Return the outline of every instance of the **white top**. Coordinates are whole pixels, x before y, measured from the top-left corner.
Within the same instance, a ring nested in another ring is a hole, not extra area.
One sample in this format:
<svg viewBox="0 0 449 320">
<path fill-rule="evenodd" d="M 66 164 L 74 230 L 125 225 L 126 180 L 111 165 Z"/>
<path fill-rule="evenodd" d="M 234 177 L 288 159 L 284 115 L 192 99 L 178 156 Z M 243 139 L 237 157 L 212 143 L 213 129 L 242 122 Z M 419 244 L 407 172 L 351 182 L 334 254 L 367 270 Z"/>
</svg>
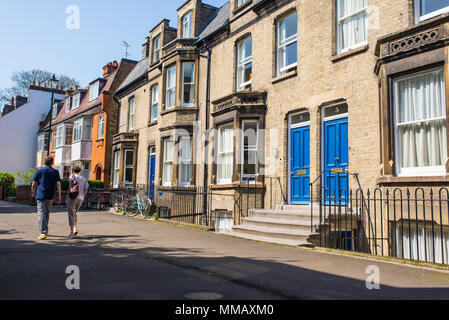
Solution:
<svg viewBox="0 0 449 320">
<path fill-rule="evenodd" d="M 78 183 L 79 194 L 77 197 L 77 199 L 84 201 L 84 196 L 89 187 L 88 182 L 84 177 L 77 174 L 74 174 L 75 178 Z M 69 179 L 69 185 L 71 185 L 73 180 L 72 181 L 73 174 Z"/>
</svg>

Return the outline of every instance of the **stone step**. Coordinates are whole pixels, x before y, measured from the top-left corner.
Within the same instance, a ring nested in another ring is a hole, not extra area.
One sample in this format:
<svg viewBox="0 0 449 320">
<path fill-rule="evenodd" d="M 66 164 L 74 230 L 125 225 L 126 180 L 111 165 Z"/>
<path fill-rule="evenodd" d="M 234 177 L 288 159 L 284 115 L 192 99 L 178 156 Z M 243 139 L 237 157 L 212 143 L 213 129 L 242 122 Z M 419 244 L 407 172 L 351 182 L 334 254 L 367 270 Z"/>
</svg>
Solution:
<svg viewBox="0 0 449 320">
<path fill-rule="evenodd" d="M 242 224 L 243 225 L 256 226 L 286 230 L 295 230 L 307 232 L 310 232 L 311 228 L 311 223 L 310 218 L 306 219 L 290 219 L 270 218 L 264 217 L 254 216 L 252 217 L 244 218 Z"/>
<path fill-rule="evenodd" d="M 258 235 L 253 235 L 242 233 L 235 231 L 229 234 L 231 235 L 240 238 L 246 239 L 248 240 L 259 241 L 268 243 L 272 243 L 285 245 L 303 247 L 313 247 L 313 245 L 307 241 L 298 240 L 278 239 L 280 238 L 269 237 Z"/>
<path fill-rule="evenodd" d="M 270 210 L 253 210 L 251 217 L 258 217 L 275 219 L 292 220 L 307 220 L 307 218 L 310 222 L 311 216 L 310 210 L 309 212 L 299 212 L 287 210 L 286 211 L 282 210 L 279 210 L 274 209 Z M 319 219 L 319 211 L 313 213 L 314 221 Z"/>
<path fill-rule="evenodd" d="M 311 210 L 311 205 L 293 205 L 285 204 L 277 207 L 279 208 L 276 209 L 287 211 L 305 212 L 304 211 L 310 212 Z M 313 206 L 313 210 L 319 212 L 319 205 L 314 204 Z"/>
<path fill-rule="evenodd" d="M 253 236 L 259 236 L 278 239 L 292 241 L 307 242 L 307 239 L 313 234 L 309 231 L 293 230 L 288 230 L 271 227 L 248 225 L 243 224 L 239 225 L 233 227 L 233 233 L 236 232 L 242 234 Z"/>
</svg>

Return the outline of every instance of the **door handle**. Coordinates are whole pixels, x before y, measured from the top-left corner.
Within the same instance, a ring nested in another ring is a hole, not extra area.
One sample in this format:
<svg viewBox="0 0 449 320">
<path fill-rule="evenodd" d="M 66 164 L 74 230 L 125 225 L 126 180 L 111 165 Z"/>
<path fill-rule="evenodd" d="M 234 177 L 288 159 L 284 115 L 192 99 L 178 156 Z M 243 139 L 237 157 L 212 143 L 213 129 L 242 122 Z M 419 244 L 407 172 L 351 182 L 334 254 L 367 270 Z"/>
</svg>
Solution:
<svg viewBox="0 0 449 320">
<path fill-rule="evenodd" d="M 336 162 L 340 162 L 340 160 L 337 156 L 335 159 Z"/>
</svg>

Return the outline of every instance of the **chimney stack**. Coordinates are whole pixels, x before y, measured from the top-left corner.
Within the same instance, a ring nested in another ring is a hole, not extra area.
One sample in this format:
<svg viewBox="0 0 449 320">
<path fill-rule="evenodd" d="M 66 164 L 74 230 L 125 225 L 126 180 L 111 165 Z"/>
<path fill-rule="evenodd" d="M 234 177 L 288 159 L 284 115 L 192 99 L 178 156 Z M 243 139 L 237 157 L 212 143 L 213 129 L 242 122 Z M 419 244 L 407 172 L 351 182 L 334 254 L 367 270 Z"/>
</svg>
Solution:
<svg viewBox="0 0 449 320">
<path fill-rule="evenodd" d="M 106 65 L 103 68 L 103 77 L 107 77 L 117 70 L 118 69 L 118 65 L 117 61 L 113 61 L 115 62 L 110 62 Z"/>
</svg>

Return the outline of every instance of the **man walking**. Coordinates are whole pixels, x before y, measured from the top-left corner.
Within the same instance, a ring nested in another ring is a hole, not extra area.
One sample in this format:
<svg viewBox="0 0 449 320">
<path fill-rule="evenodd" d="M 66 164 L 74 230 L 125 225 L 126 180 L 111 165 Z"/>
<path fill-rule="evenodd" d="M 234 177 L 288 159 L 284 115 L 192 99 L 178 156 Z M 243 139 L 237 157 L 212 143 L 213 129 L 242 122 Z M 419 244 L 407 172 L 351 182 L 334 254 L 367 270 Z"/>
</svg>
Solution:
<svg viewBox="0 0 449 320">
<path fill-rule="evenodd" d="M 82 168 L 76 167 L 72 170 L 72 175 L 69 179 L 69 187 L 71 191 L 74 186 L 77 191 L 76 197 L 72 198 L 71 196 L 71 192 L 69 192 L 69 196 L 67 198 L 67 203 L 70 232 L 69 237 L 73 238 L 77 236 L 78 232 L 77 227 L 77 214 L 83 202 L 86 195 L 87 195 L 89 186 L 87 181 L 84 177 L 80 175 L 81 169 Z"/>
<path fill-rule="evenodd" d="M 32 195 L 37 201 L 37 206 L 40 235 L 38 240 L 43 240 L 47 238 L 49 221 L 51 208 L 55 197 L 55 189 L 57 188 L 58 195 L 57 202 L 59 205 L 61 201 L 61 179 L 58 171 L 52 168 L 55 160 L 51 157 L 47 157 L 45 161 L 45 167 L 37 170 L 36 174 L 35 174 L 31 188 Z"/>
</svg>

